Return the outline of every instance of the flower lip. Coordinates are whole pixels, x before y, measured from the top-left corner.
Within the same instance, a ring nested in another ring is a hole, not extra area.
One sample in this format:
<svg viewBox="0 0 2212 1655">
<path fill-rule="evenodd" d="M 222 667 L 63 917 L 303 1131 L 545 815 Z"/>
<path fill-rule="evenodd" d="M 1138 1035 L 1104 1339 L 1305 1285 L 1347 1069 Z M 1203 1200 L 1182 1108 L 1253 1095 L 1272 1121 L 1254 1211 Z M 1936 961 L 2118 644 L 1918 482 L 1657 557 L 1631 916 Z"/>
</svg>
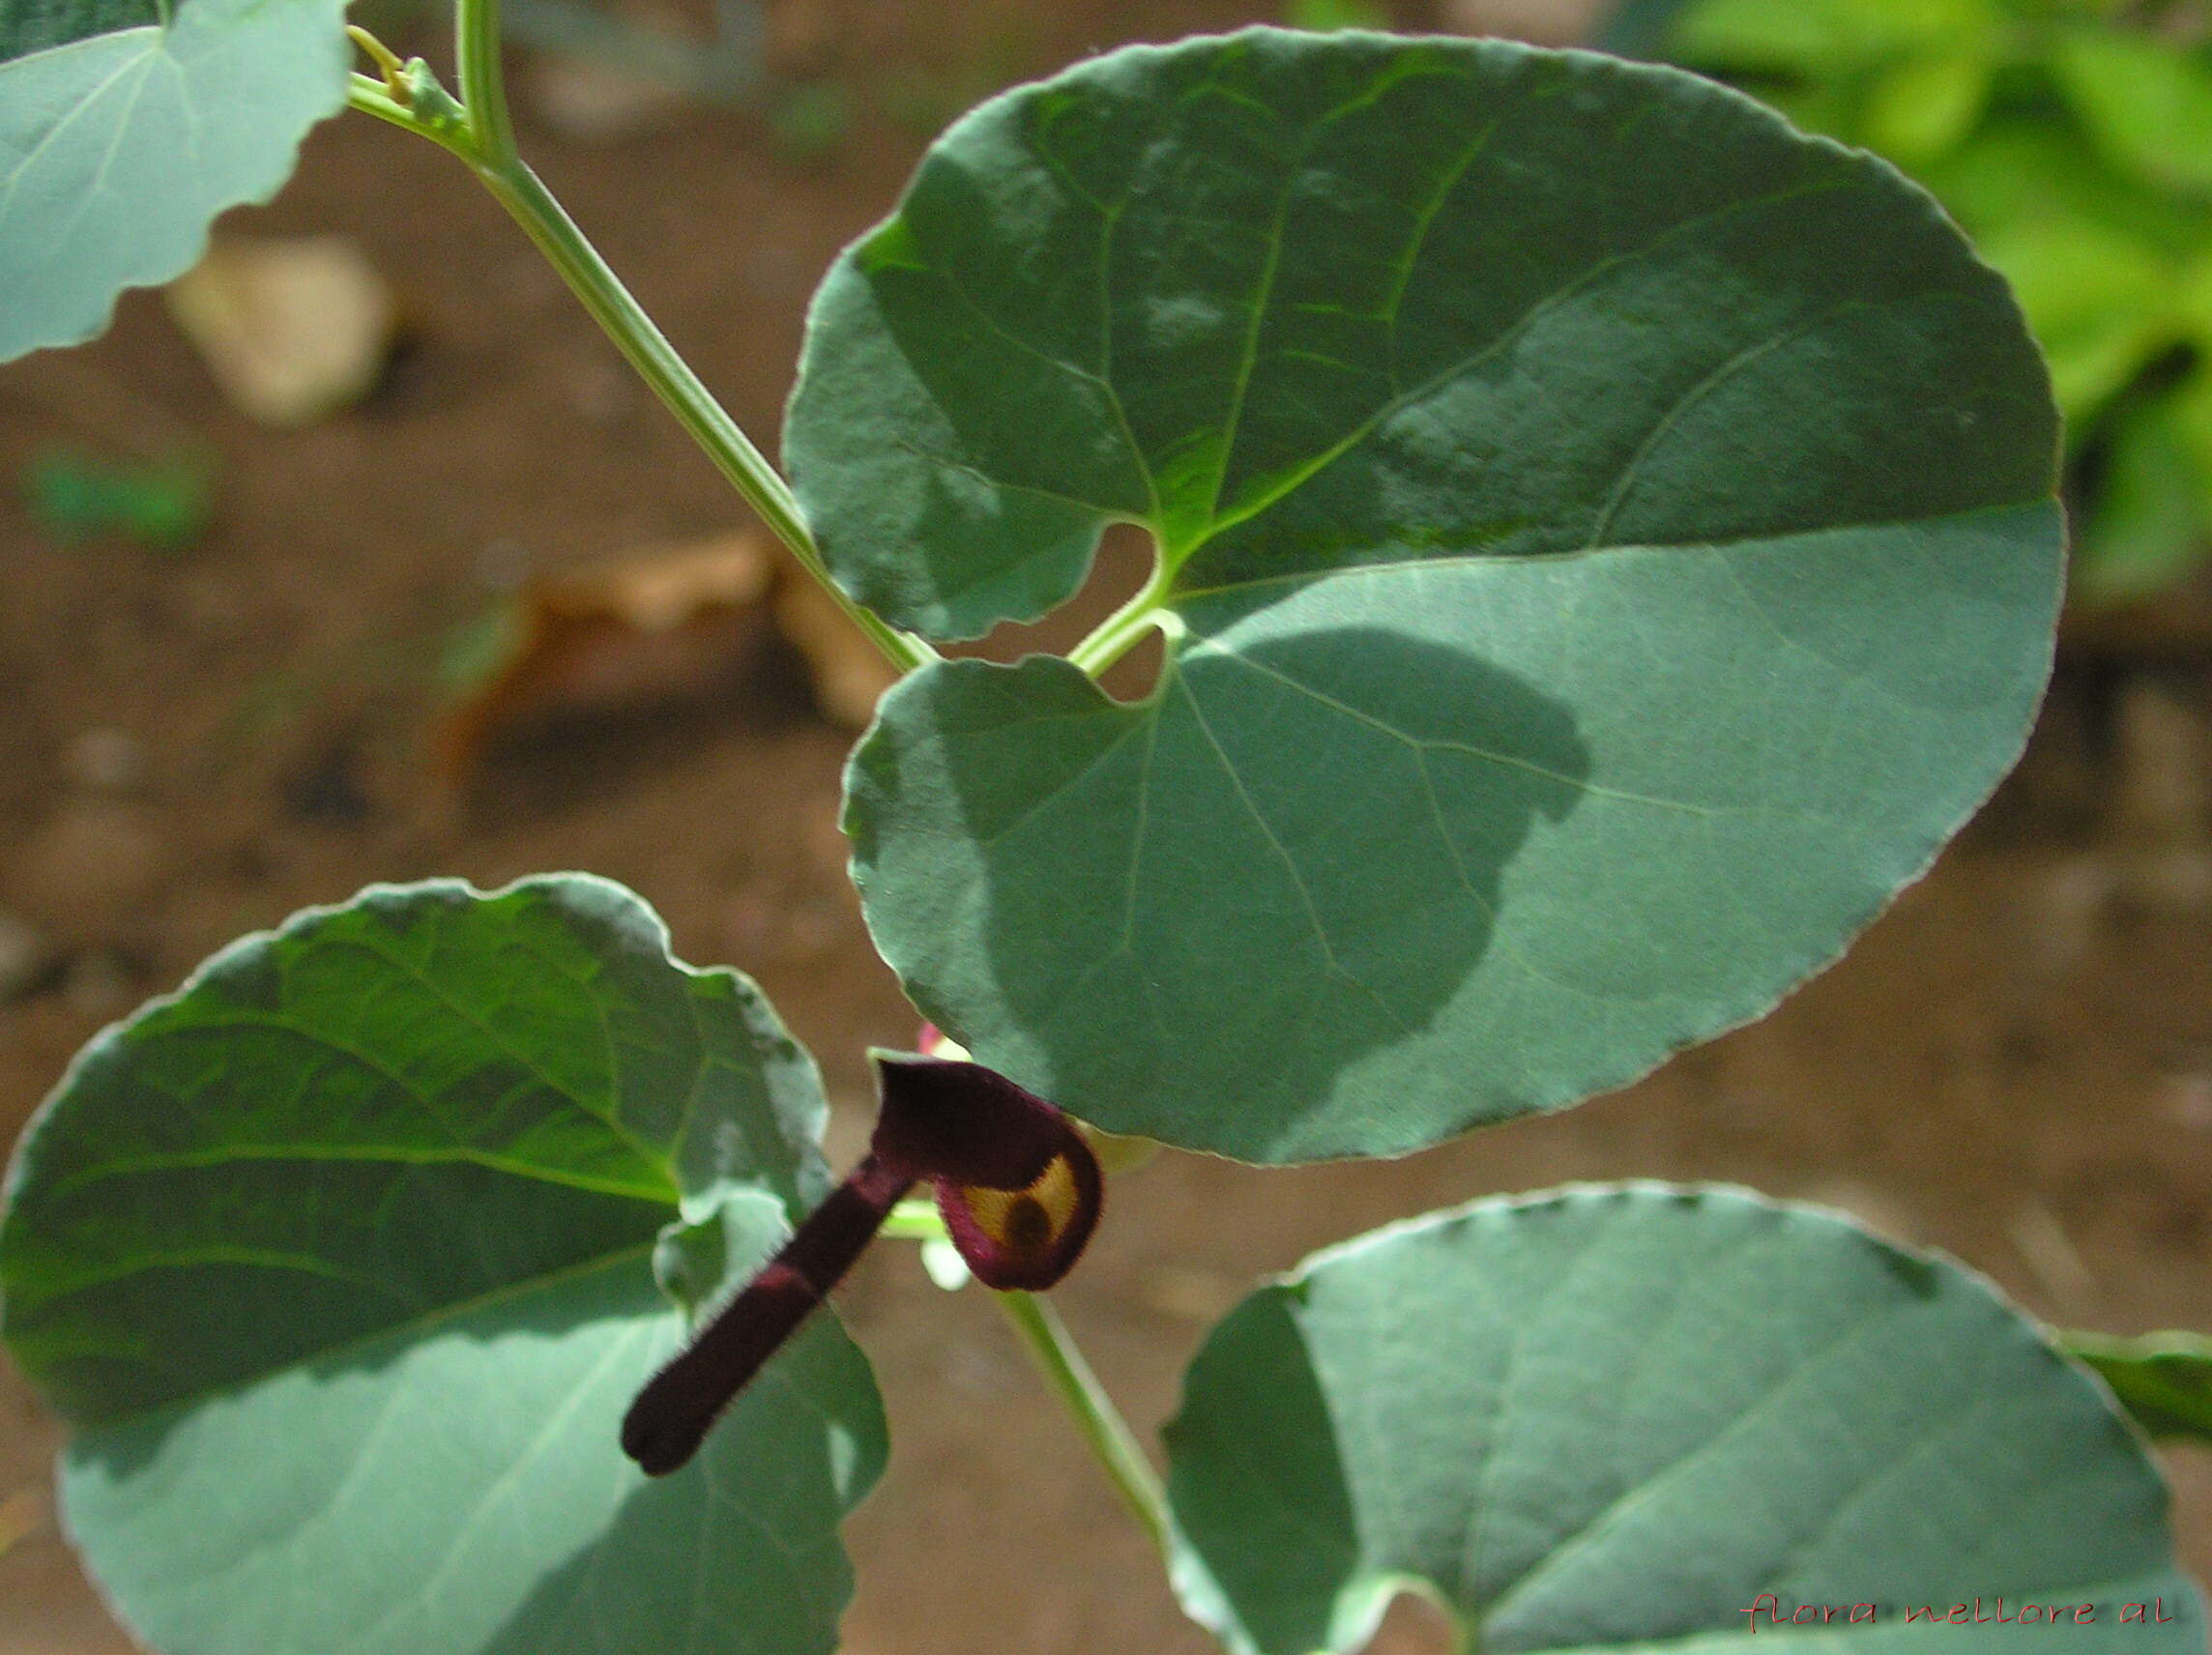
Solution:
<svg viewBox="0 0 2212 1655">
<path fill-rule="evenodd" d="M 1054 1156 L 1038 1178 L 1025 1188 L 1013 1191 L 940 1182 L 937 1186 L 938 1206 L 953 1243 L 977 1280 L 996 1291 L 1043 1291 L 1065 1276 L 1089 1241 L 1102 1209 L 1103 1182 L 1096 1160 L 1081 1136 L 1070 1129 L 1071 1146 Z"/>
<path fill-rule="evenodd" d="M 995 1071 L 966 1060 L 875 1051 L 883 1106 L 870 1152 L 887 1167 L 932 1180 L 947 1233 L 977 1280 L 998 1291 L 1042 1291 L 1062 1278 L 1088 1243 L 1103 1207 L 1103 1177 L 1088 1142 L 1063 1112 Z"/>
</svg>

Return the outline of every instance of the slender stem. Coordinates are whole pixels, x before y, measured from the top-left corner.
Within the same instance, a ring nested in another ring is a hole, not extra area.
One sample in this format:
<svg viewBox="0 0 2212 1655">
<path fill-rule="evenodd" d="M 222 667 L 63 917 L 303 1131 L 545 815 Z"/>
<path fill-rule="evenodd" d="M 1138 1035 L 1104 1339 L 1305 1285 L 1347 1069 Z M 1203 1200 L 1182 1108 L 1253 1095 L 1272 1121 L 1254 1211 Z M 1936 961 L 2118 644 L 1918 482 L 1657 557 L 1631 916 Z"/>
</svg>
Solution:
<svg viewBox="0 0 2212 1655">
<path fill-rule="evenodd" d="M 1031 1292 L 1013 1292 L 993 1294 L 1019 1336 L 1028 1354 L 1070 1414 L 1121 1495 L 1164 1554 L 1167 1549 L 1169 1522 L 1164 1492 L 1136 1438 L 1049 1301 Z M 943 1240 L 947 1234 L 936 1205 L 925 1200 L 906 1200 L 893 1208 L 878 1234 L 919 1240 Z"/>
<path fill-rule="evenodd" d="M 842 609 L 895 665 L 911 670 L 936 657 L 927 643 L 895 629 L 847 596 L 831 579 L 788 486 L 680 356 L 535 174 L 516 158 L 476 160 L 478 176 L 542 251 L 636 370 L 695 439 L 725 477 Z"/>
<path fill-rule="evenodd" d="M 1069 653 L 1070 661 L 1094 679 L 1140 642 L 1150 628 L 1171 629 L 1180 619 L 1164 607 L 1162 600 L 1174 577 L 1162 558 L 1145 586 L 1106 619 Z"/>
<path fill-rule="evenodd" d="M 465 133 L 448 130 L 423 120 L 406 105 L 393 99 L 385 85 L 372 77 L 355 73 L 350 79 L 348 97 L 350 106 L 435 143 L 474 164 L 474 155 L 468 147 Z"/>
<path fill-rule="evenodd" d="M 925 1241 L 941 1241 L 948 1238 L 948 1234 L 934 1201 L 907 1200 L 898 1204 L 886 1220 L 879 1234 L 888 1238 Z"/>
<path fill-rule="evenodd" d="M 496 161 L 513 159 L 515 149 L 502 74 L 499 0 L 455 0 L 454 23 L 456 71 L 461 99 L 480 151 L 486 159 Z"/>
<path fill-rule="evenodd" d="M 994 1294 L 1035 1366 L 1068 1411 L 1127 1506 L 1144 1526 L 1164 1557 L 1170 1552 L 1170 1519 L 1164 1489 L 1137 1440 L 1059 1316 L 1046 1299 L 1021 1291 Z"/>
<path fill-rule="evenodd" d="M 355 75 L 348 88 L 351 105 L 438 143 L 463 159 L 557 270 L 597 323 L 731 483 L 858 628 L 897 667 L 910 671 L 939 657 L 926 642 L 891 626 L 852 599 L 833 582 L 788 485 L 681 357 L 557 201 L 516 153 L 500 73 L 497 0 L 456 0 L 456 44 L 467 117 L 445 126 L 424 118 L 421 100 L 412 107 L 368 76 Z M 409 73 L 428 73 L 415 63 Z"/>
</svg>

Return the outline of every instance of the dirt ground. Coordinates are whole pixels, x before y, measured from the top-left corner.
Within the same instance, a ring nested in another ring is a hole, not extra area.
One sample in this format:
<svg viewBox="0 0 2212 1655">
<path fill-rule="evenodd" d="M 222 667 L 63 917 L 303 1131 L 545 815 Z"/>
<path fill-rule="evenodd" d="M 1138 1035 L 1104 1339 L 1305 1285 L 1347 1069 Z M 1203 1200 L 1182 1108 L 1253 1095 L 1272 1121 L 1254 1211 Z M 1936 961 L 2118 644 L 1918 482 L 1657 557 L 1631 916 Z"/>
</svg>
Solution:
<svg viewBox="0 0 2212 1655">
<path fill-rule="evenodd" d="M 542 868 L 585 867 L 628 883 L 669 917 L 682 955 L 752 972 L 823 1062 L 839 1107 L 838 1157 L 866 1130 L 865 1045 L 908 1043 L 914 1019 L 863 938 L 835 822 L 844 734 L 812 711 L 795 655 L 767 640 L 712 695 L 568 724 L 505 752 L 459 792 L 429 774 L 440 663 L 513 574 L 731 526 L 742 510 L 497 210 L 442 153 L 358 117 L 324 128 L 281 201 L 230 221 L 244 232 L 351 234 L 402 294 L 410 342 L 385 389 L 361 410 L 293 433 L 266 433 L 228 411 L 153 297 L 131 296 L 104 340 L 0 370 L 0 479 L 56 444 L 144 450 L 203 443 L 220 474 L 217 525 L 191 552 L 166 557 L 109 540 L 60 547 L 0 503 L 0 906 L 51 946 L 51 965 L 0 1008 L 0 1144 L 10 1139 L 83 1039 L 231 938 L 375 881 L 457 873 L 488 886 Z M 2212 666 L 2192 656 L 2121 654 L 2071 665 L 2022 773 L 1962 843 L 1836 968 L 1764 1023 L 1688 1055 L 1631 1091 L 1396 1163 L 1267 1173 L 1171 1156 L 1131 1180 L 1061 1304 L 1141 1428 L 1166 1416 L 1187 1353 L 1252 1277 L 1382 1221 L 1486 1193 L 1623 1175 L 1722 1179 L 1852 1208 L 1888 1233 L 1953 1252 L 2052 1320 L 2128 1332 L 2212 1320 Z M 748 430 L 774 432 L 808 292 L 836 248 L 888 207 L 922 138 L 888 115 L 888 73 L 953 101 L 1097 47 L 1260 15 L 1239 6 L 1068 4 L 987 15 L 852 2 L 785 20 L 785 49 L 854 89 L 862 113 L 835 152 L 800 164 L 747 118 L 693 110 L 619 143 L 563 143 L 525 117 L 525 143 L 557 191 Z M 884 1246 L 860 1269 L 844 1308 L 884 1380 L 894 1432 L 890 1472 L 850 1530 L 860 1580 L 848 1646 L 870 1655 L 1201 1652 L 1132 1530 L 978 1292 L 938 1293 L 906 1249 Z M 0 1655 L 85 1655 L 126 1648 L 55 1533 L 45 1485 L 57 1437 L 18 1379 L 0 1365 Z M 2170 1458 L 2192 1566 L 2212 1574 L 2212 1455 Z M 1443 1648 L 1436 1627 L 1394 1615 L 1390 1648 Z"/>
</svg>

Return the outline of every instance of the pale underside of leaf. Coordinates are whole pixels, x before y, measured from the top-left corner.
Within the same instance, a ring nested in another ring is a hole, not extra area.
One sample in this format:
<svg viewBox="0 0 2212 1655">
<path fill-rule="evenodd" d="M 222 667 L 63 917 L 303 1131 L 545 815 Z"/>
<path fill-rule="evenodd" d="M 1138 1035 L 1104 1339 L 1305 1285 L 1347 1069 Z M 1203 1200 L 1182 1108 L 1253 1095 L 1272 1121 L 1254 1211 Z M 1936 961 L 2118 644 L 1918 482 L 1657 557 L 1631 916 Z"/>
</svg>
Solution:
<svg viewBox="0 0 2212 1655">
<path fill-rule="evenodd" d="M 619 1449 L 618 1421 L 640 1383 L 684 1336 L 685 1317 L 660 1271 L 678 1254 L 688 1304 L 715 1296 L 722 1274 L 756 1270 L 828 1186 L 818 1143 L 827 1109 L 813 1064 L 744 978 L 675 961 L 665 927 L 634 895 L 603 880 L 560 874 L 485 895 L 452 880 L 377 888 L 239 944 L 86 1050 L 28 1133 L 8 1179 L 0 1256 L 11 1353 L 77 1427 L 63 1468 L 64 1519 L 120 1616 L 153 1648 L 205 1655 L 676 1655 L 695 1647 L 828 1655 L 851 1581 L 837 1526 L 881 1470 L 885 1425 L 867 1364 L 828 1315 L 771 1366 L 683 1475 L 648 1482 Z"/>
<path fill-rule="evenodd" d="M 122 1612 L 151 1647 L 269 1655 L 624 1655 L 711 1647 L 762 1654 L 831 1650 L 851 1579 L 837 1525 L 881 1471 L 884 1425 L 863 1359 L 827 1318 L 766 1372 L 691 1468 L 663 1482 L 644 1482 L 618 1451 L 613 1424 L 644 1377 L 680 1342 L 684 1328 L 640 1258 L 614 1260 L 450 1319 L 441 1330 L 404 1329 L 336 1360 L 298 1368 L 214 1401 L 82 1435 L 64 1463 L 64 1517 Z M 753 1219 L 779 1228 L 781 1214 L 765 1202 Z"/>
<path fill-rule="evenodd" d="M 2201 1604 L 2174 1565 L 2158 1476 L 2101 1391 L 1980 1283 L 1948 1264 L 1894 1251 L 1830 1216 L 1774 1208 L 1738 1193 L 1631 1186 L 1477 1206 L 1390 1229 L 1322 1256 L 1232 1314 L 1194 1364 L 1171 1444 L 1184 1600 L 1238 1650 L 1353 1650 L 1367 1639 L 1390 1595 L 1413 1583 L 1469 1625 L 1474 1647 L 1499 1650 L 1684 1648 L 1780 1635 L 1788 1647 L 1996 1647 L 2021 1639 L 2051 1646 L 2195 1648 L 2202 1637 Z M 1785 1607 L 1844 1605 L 1835 1623 L 1751 1627 L 1747 1612 L 1763 1592 Z M 2019 1625 L 2028 1603 L 2097 1605 L 2096 1624 Z M 2123 1606 L 2164 1597 L 2169 1626 L 2121 1625 Z M 1982 1598 L 1982 1625 L 1944 1625 L 1954 1603 Z M 1862 1602 L 1877 1606 L 1872 1622 L 1846 1618 Z"/>
<path fill-rule="evenodd" d="M 74 343 L 102 329 L 121 289 L 165 281 L 190 266 L 204 249 L 209 221 L 227 206 L 269 199 L 290 175 L 306 130 L 343 106 L 348 49 L 342 33 L 343 0 L 185 0 L 176 11 L 102 6 L 63 8 L 0 24 L 0 289 L 10 296 L 0 314 L 0 361 L 43 346 Z"/>
</svg>

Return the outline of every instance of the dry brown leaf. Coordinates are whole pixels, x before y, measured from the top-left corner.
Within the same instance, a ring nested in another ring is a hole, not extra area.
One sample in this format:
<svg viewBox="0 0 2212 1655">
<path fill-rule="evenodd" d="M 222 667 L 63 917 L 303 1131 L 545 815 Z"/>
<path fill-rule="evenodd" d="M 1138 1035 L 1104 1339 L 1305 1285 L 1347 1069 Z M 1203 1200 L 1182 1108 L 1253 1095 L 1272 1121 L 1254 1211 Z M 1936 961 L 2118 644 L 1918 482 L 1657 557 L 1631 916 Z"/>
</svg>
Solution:
<svg viewBox="0 0 2212 1655">
<path fill-rule="evenodd" d="M 805 659 L 817 705 L 830 719 L 849 729 L 863 729 L 872 719 L 877 701 L 900 674 L 814 581 L 791 572 L 780 583 L 775 601 L 775 617 L 780 629 Z"/>
<path fill-rule="evenodd" d="M 288 426 L 307 423 L 358 401 L 377 385 L 396 333 L 397 308 L 390 288 L 352 241 L 335 236 L 263 240 L 218 240 L 198 265 L 169 285 L 166 294 L 170 313 L 206 363 L 225 396 L 246 416 L 265 424 Z"/>
<path fill-rule="evenodd" d="M 439 772 L 451 783 L 467 780 L 503 731 L 550 714 L 603 711 L 692 693 L 725 677 L 734 658 L 753 643 L 774 567 L 768 545 L 758 534 L 739 533 L 696 542 L 644 549 L 580 569 L 527 581 L 512 598 L 509 642 L 494 667 L 448 711 L 437 741 Z"/>
</svg>

